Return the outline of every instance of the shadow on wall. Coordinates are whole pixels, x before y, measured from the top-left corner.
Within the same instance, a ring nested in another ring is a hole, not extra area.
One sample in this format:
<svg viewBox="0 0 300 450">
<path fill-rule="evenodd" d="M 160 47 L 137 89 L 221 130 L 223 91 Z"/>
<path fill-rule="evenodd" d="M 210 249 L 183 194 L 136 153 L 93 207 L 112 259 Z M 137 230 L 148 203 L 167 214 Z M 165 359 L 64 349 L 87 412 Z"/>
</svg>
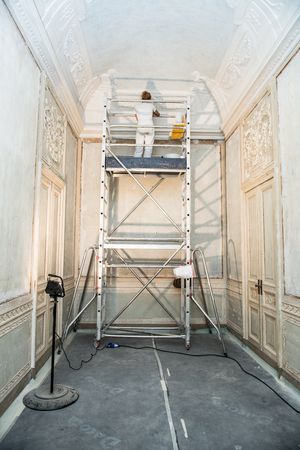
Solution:
<svg viewBox="0 0 300 450">
<path fill-rule="evenodd" d="M 228 278 L 238 281 L 241 281 L 241 278 L 238 266 L 237 255 L 235 245 L 233 239 L 229 239 L 227 243 L 227 266 Z"/>
<path fill-rule="evenodd" d="M 219 146 L 211 145 L 192 145 L 192 152 L 191 172 L 192 194 L 192 248 L 196 245 L 200 245 L 204 252 L 207 263 L 210 276 L 217 278 L 222 278 L 223 274 L 222 265 L 222 236 L 221 213 L 221 182 L 220 155 Z"/>
<path fill-rule="evenodd" d="M 221 117 L 218 105 L 215 99 L 206 85 L 204 81 L 200 81 L 197 86 L 193 87 L 191 94 L 191 122 L 194 128 L 201 128 L 216 129 L 221 128 Z"/>
</svg>

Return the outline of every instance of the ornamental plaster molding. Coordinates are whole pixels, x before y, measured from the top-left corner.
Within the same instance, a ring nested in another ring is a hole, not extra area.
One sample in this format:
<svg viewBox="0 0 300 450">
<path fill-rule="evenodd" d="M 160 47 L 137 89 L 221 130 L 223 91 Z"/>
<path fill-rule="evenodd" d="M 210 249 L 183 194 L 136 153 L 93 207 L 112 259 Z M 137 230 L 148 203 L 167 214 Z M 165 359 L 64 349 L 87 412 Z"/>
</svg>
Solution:
<svg viewBox="0 0 300 450">
<path fill-rule="evenodd" d="M 6 317 L 6 322 L 0 325 L 0 337 L 1 337 L 17 328 L 24 323 L 28 321 L 31 321 L 31 316 L 32 304 L 30 301 L 30 306 L 23 308 L 18 309 L 18 311 L 13 310 L 13 314 L 15 314 L 14 316 Z"/>
<path fill-rule="evenodd" d="M 238 80 L 242 75 L 242 68 L 247 65 L 251 58 L 254 51 L 254 42 L 249 32 L 246 32 L 239 43 L 235 52 L 229 59 L 225 68 L 224 74 L 219 82 L 223 89 L 228 90 L 234 88 Z"/>
<path fill-rule="evenodd" d="M 47 163 L 60 172 L 63 172 L 63 167 L 66 142 L 66 131 L 67 123 L 65 115 L 61 111 L 48 88 L 47 88 L 45 93 L 44 112 L 44 121 L 43 144 L 43 155 Z"/>
<path fill-rule="evenodd" d="M 273 160 L 272 131 L 271 104 L 270 95 L 266 95 L 258 104 L 246 119 L 243 126 L 243 147 L 242 145 L 243 158 L 244 180 L 246 180 L 257 176 L 257 172 L 263 171 Z"/>
<path fill-rule="evenodd" d="M 31 311 L 32 307 L 32 302 L 30 299 L 30 301 L 24 304 L 18 306 L 2 314 L 0 314 L 0 328 L 1 328 L 6 325 L 11 321 L 13 321 L 17 319 L 27 313 Z"/>
<path fill-rule="evenodd" d="M 216 78 L 225 90 L 237 90 L 237 83 L 243 84 L 243 81 L 247 81 L 243 75 L 247 72 L 252 72 L 255 67 L 267 56 L 273 43 L 275 43 L 285 27 L 291 25 L 289 18 L 292 17 L 292 11 L 298 8 L 290 6 L 286 0 L 252 0 L 243 11 L 243 16 L 238 23 L 239 26 L 234 37 L 232 45 L 228 49 Z"/>
<path fill-rule="evenodd" d="M 91 71 L 89 65 L 83 55 L 80 49 L 80 44 L 76 36 L 73 27 L 67 33 L 64 43 L 63 50 L 64 55 L 67 61 L 72 78 L 75 84 L 80 97 L 81 97 L 89 82 L 92 77 Z"/>
<path fill-rule="evenodd" d="M 30 370 L 30 363 L 28 362 L 14 377 L 9 380 L 9 382 L 0 389 L 0 403 L 14 388 Z"/>
<path fill-rule="evenodd" d="M 293 305 L 285 303 L 282 303 L 282 307 L 281 307 L 283 312 L 294 316 L 300 318 L 300 306 Z"/>
<path fill-rule="evenodd" d="M 65 71 L 66 68 L 67 81 L 75 86 L 80 103 L 83 94 L 93 76 L 84 38 L 81 30 L 80 21 L 85 17 L 85 7 L 80 0 L 75 1 L 69 0 L 59 1 L 52 2 L 52 7 L 42 19 L 47 32 L 55 46 L 56 55 Z M 42 8 L 39 5 L 39 10 Z"/>
</svg>

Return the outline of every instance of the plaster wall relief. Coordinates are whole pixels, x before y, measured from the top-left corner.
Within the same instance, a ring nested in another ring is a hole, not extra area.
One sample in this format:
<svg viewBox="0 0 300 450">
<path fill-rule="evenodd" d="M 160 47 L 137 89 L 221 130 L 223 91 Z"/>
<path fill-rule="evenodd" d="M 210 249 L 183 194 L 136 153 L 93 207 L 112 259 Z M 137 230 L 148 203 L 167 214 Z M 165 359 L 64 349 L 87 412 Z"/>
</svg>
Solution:
<svg viewBox="0 0 300 450">
<path fill-rule="evenodd" d="M 273 155 L 273 136 L 271 110 L 271 99 L 269 94 L 266 94 L 260 101 L 244 121 L 243 126 L 242 160 L 242 171 L 244 188 L 257 184 L 259 178 L 263 178 L 272 171 Z"/>
<path fill-rule="evenodd" d="M 63 178 L 64 172 L 64 163 L 66 144 L 66 127 L 67 123 L 66 118 L 54 98 L 49 89 L 47 88 L 45 93 L 44 114 L 43 150 L 43 159 L 49 167 L 50 167 Z"/>
</svg>

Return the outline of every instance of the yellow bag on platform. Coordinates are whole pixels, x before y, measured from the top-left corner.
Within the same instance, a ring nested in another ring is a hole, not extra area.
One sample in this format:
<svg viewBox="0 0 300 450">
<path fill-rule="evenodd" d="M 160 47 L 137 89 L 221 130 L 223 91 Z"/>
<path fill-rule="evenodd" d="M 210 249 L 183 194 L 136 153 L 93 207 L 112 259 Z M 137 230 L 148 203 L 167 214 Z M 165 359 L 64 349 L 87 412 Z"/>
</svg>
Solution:
<svg viewBox="0 0 300 450">
<path fill-rule="evenodd" d="M 185 120 L 185 116 L 182 116 L 181 119 L 181 122 L 174 124 L 173 128 L 170 134 L 170 138 L 174 140 L 178 140 L 183 138 L 185 133 L 185 127 L 186 123 Z M 178 117 L 177 120 L 180 119 L 180 117 Z"/>
</svg>

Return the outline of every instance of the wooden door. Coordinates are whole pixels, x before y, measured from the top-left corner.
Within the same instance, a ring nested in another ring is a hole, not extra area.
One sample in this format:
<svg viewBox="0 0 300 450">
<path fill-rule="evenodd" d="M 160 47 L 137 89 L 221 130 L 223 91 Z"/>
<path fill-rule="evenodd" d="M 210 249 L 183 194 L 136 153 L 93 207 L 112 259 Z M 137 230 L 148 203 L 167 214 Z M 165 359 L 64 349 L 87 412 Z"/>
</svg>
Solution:
<svg viewBox="0 0 300 450">
<path fill-rule="evenodd" d="M 270 180 L 249 191 L 246 195 L 246 209 L 247 215 L 246 220 L 247 242 L 247 303 L 248 325 L 248 338 L 254 345 L 273 359 L 276 359 L 277 353 L 276 310 L 275 254 L 274 225 L 274 203 L 273 180 Z"/>
</svg>

